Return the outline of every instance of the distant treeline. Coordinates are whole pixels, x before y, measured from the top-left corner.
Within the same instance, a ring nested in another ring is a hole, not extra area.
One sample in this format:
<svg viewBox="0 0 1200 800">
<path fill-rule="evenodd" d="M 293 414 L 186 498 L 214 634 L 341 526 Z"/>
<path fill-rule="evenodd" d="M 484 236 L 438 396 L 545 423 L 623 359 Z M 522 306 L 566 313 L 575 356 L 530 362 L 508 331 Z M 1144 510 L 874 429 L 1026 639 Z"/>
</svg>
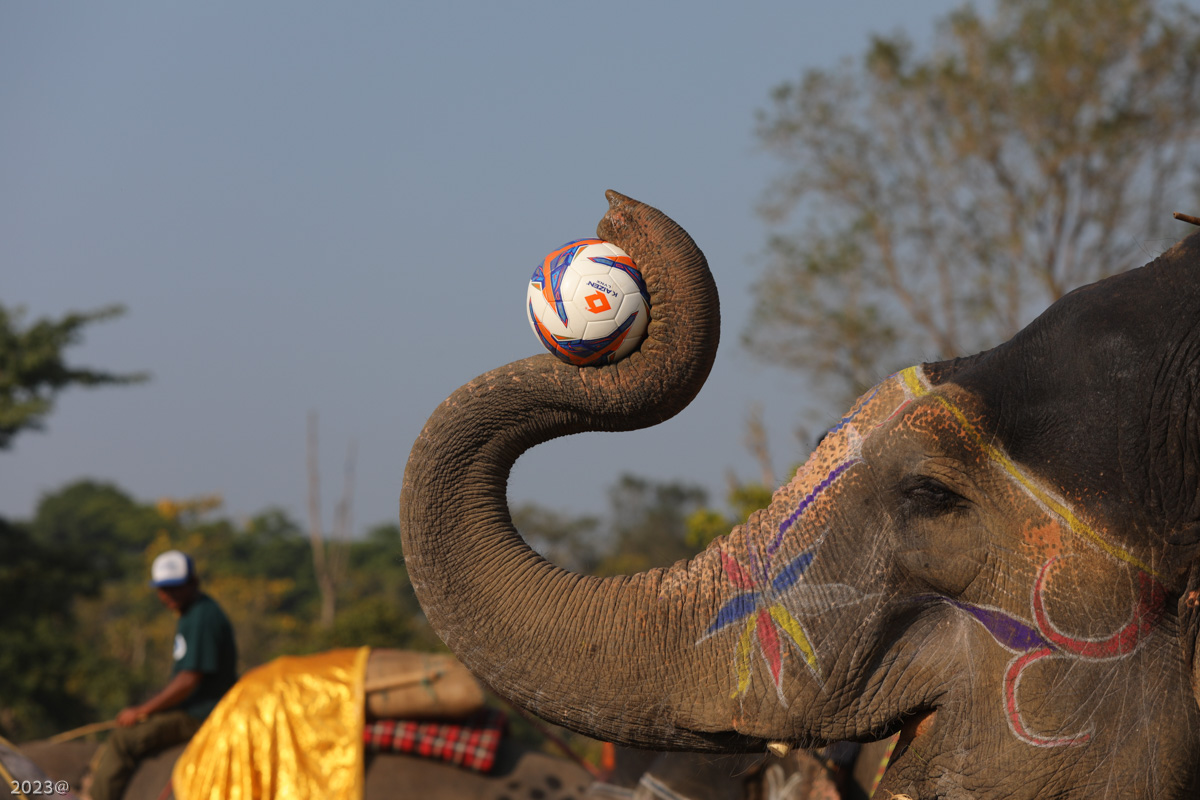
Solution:
<svg viewBox="0 0 1200 800">
<path fill-rule="evenodd" d="M 245 521 L 221 515 L 219 497 L 141 503 L 113 484 L 81 480 L 42 498 L 31 521 L 0 520 L 0 735 L 22 742 L 112 717 L 124 706 L 143 700 L 167 682 L 175 618 L 160 604 L 148 583 L 149 563 L 161 551 L 178 547 L 195 557 L 203 588 L 225 608 L 236 630 L 241 672 L 282 655 L 361 645 L 432 650 L 444 648 L 426 623 L 409 583 L 396 523 L 380 524 L 348 542 L 325 541 L 326 562 L 336 567 L 336 612 L 330 625 L 322 623 L 322 600 L 308 531 L 281 510 L 271 508 Z M 626 474 L 610 490 L 610 514 L 601 520 L 525 504 L 513 510 L 516 525 L 533 545 L 561 566 L 593 574 L 628 573 L 690 557 L 766 500 L 766 491 L 756 487 L 738 487 L 731 496 L 732 516 L 710 509 L 704 489 L 675 483 L 658 483 Z"/>
</svg>

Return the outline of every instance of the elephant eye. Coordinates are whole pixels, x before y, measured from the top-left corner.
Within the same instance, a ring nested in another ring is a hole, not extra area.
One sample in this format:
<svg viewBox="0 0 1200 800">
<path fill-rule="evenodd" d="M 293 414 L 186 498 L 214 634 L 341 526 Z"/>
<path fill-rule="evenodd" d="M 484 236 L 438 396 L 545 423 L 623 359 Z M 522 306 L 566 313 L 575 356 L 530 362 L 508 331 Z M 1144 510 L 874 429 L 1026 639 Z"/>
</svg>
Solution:
<svg viewBox="0 0 1200 800">
<path fill-rule="evenodd" d="M 900 488 L 906 505 L 912 513 L 924 516 L 940 515 L 965 508 L 968 501 L 936 479 L 928 476 L 910 476 Z"/>
</svg>

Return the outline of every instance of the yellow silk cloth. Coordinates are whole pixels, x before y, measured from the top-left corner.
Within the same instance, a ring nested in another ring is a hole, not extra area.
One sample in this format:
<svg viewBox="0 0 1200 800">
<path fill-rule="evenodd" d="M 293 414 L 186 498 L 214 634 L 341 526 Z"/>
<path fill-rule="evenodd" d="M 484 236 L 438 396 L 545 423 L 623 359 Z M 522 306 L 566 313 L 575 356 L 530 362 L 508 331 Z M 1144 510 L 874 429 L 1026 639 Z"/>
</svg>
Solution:
<svg viewBox="0 0 1200 800">
<path fill-rule="evenodd" d="M 172 781 L 177 800 L 267 800 L 273 798 L 320 798 L 324 800 L 362 800 L 363 784 L 364 675 L 370 648 L 333 650 L 309 656 L 280 658 L 248 672 L 228 691 L 204 723 L 174 767 Z"/>
</svg>

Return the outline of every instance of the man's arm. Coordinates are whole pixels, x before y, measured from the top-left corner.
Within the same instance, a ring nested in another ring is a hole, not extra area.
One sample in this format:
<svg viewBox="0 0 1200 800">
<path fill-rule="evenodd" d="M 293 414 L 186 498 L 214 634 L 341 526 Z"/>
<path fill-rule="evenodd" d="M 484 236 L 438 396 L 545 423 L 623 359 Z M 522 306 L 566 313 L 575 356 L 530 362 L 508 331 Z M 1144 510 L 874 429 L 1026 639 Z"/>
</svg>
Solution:
<svg viewBox="0 0 1200 800">
<path fill-rule="evenodd" d="M 180 670 L 160 692 L 143 704 L 126 708 L 119 713 L 116 720 L 119 726 L 128 727 L 153 713 L 175 707 L 184 701 L 201 682 L 202 673 L 195 670 Z"/>
</svg>

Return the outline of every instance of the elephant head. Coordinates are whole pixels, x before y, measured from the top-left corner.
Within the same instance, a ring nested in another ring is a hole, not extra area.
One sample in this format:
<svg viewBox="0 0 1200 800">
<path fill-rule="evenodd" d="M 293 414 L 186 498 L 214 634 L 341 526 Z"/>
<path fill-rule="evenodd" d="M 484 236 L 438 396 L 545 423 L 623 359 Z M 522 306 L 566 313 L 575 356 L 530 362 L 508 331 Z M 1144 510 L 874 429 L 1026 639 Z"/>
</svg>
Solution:
<svg viewBox="0 0 1200 800">
<path fill-rule="evenodd" d="M 714 356 L 719 326 L 717 298 L 703 255 L 686 233 L 660 212 L 612 192 L 598 234 L 626 249 L 642 269 L 652 294 L 652 322 L 640 352 L 611 366 L 577 369 L 542 354 L 471 380 L 434 412 L 412 449 L 400 500 L 404 547 L 413 585 L 432 625 L 462 660 L 496 691 L 547 719 L 606 740 L 654 749 L 751 750 L 777 740 L 811 747 L 837 739 L 873 740 L 904 731 L 882 788 L 916 797 L 1192 797 L 1200 790 L 1200 710 L 1194 689 L 1200 566 L 1200 236 L 1181 243 L 1150 265 L 1072 292 L 1006 344 L 968 358 L 915 366 L 888 377 L 858 400 L 766 508 L 690 561 L 636 575 L 601 579 L 573 574 L 542 560 L 514 531 L 506 504 L 506 479 L 517 456 L 536 443 L 579 431 L 632 429 L 659 423 L 687 404 L 705 380 Z"/>
</svg>

